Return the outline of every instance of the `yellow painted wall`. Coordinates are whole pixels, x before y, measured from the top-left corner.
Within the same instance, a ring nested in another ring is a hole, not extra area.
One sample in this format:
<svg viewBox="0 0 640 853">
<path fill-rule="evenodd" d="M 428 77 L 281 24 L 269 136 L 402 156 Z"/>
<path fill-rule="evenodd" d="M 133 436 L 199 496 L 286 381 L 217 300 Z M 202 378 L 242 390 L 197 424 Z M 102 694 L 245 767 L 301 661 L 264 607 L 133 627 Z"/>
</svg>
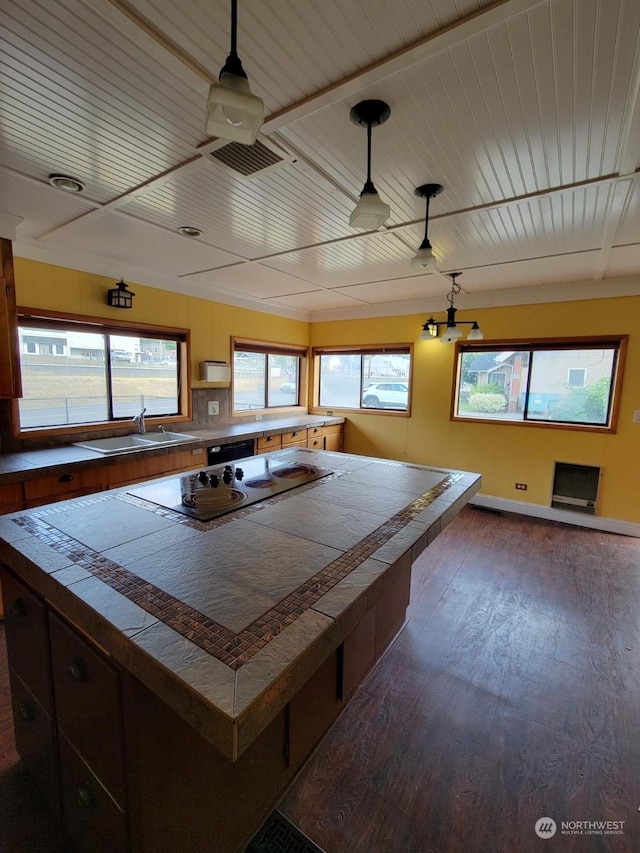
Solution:
<svg viewBox="0 0 640 853">
<path fill-rule="evenodd" d="M 410 418 L 364 413 L 349 414 L 346 449 L 353 452 L 481 472 L 483 479 L 482 494 L 549 506 L 555 460 L 603 467 L 598 507 L 601 516 L 640 523 L 640 499 L 637 492 L 640 479 L 640 424 L 632 424 L 633 411 L 640 407 L 640 297 L 621 298 L 460 311 L 460 319 L 470 316 L 479 321 L 486 339 L 577 336 L 599 334 L 629 334 L 629 340 L 617 434 L 597 435 L 578 431 L 450 421 L 449 417 L 454 365 L 454 347 L 435 341 L 417 341 L 425 316 L 410 316 L 311 324 L 312 346 L 361 343 L 414 343 L 412 412 Z M 527 483 L 527 492 L 515 490 L 515 482 Z"/>
<path fill-rule="evenodd" d="M 158 289 L 127 281 L 129 287 L 136 295 L 131 309 L 126 310 L 111 308 L 106 304 L 106 292 L 115 285 L 114 279 L 19 258 L 14 258 L 17 300 L 20 306 L 54 310 L 136 323 L 162 325 L 191 330 L 191 375 L 193 387 L 211 387 L 199 381 L 199 363 L 204 360 L 231 361 L 230 338 L 235 336 L 282 342 L 307 346 L 309 338 L 309 323 L 270 315 L 259 312 Z"/>
<path fill-rule="evenodd" d="M 231 335 L 304 345 L 414 343 L 413 392 L 411 418 L 347 412 L 346 447 L 347 451 L 481 472 L 483 494 L 549 506 L 554 461 L 603 466 L 598 512 L 603 516 L 640 523 L 640 501 L 637 496 L 640 479 L 640 425 L 632 423 L 633 410 L 640 409 L 640 296 L 487 309 L 459 313 L 479 320 L 487 340 L 508 338 L 555 337 L 597 334 L 630 334 L 618 429 L 615 435 L 596 435 L 583 432 L 519 427 L 512 425 L 450 422 L 449 417 L 455 347 L 417 340 L 426 317 L 419 315 L 310 324 L 130 283 L 136 295 L 131 311 L 123 312 L 106 306 L 106 290 L 114 285 L 114 279 L 15 258 L 17 299 L 20 305 L 140 322 L 192 329 L 191 373 L 194 387 L 198 386 L 199 361 L 207 359 L 229 360 Z M 515 491 L 515 481 L 529 484 L 526 492 Z"/>
</svg>

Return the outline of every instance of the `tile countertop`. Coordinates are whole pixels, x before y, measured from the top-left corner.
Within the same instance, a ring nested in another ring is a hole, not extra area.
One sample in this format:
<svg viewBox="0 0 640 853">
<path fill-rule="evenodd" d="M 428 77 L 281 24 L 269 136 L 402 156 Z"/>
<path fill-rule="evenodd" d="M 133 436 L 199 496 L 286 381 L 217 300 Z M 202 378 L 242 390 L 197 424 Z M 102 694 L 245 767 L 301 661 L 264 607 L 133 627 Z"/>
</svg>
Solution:
<svg viewBox="0 0 640 853">
<path fill-rule="evenodd" d="M 178 451 L 189 447 L 212 446 L 218 443 L 227 443 L 235 440 L 257 438 L 270 434 L 309 427 L 344 423 L 345 418 L 306 414 L 256 421 L 248 421 L 224 425 L 214 429 L 184 430 L 188 435 L 197 436 L 200 441 L 166 446 L 144 448 L 132 453 L 106 455 L 70 444 L 36 450 L 11 453 L 0 453 L 0 484 L 56 474 L 71 465 L 79 467 L 94 467 L 113 464 L 133 456 L 148 455 L 160 455 Z"/>
<path fill-rule="evenodd" d="M 293 448 L 269 454 L 276 459 L 317 464 L 333 470 L 331 475 L 209 522 L 200 522 L 132 496 L 125 488 L 0 517 L 0 557 L 26 582 L 183 717 L 226 756 L 235 760 L 363 618 L 368 603 L 385 591 L 385 577 L 397 563 L 412 562 L 480 488 L 480 475 L 339 453 Z"/>
</svg>

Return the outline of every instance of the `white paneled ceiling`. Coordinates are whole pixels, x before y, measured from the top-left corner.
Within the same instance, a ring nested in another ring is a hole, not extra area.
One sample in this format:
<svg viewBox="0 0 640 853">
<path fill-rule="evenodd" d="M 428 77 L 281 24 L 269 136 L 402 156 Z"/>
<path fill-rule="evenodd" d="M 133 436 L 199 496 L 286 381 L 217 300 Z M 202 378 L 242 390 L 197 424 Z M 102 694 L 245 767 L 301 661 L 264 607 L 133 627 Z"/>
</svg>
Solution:
<svg viewBox="0 0 640 853">
<path fill-rule="evenodd" d="M 238 50 L 254 93 L 263 98 L 267 115 L 261 140 L 287 156 L 279 169 L 247 180 L 208 156 L 213 145 L 203 131 L 207 93 L 229 51 L 229 0 L 49 0 L 0 0 L 0 222 L 18 222 L 14 254 L 302 319 L 376 316 L 444 309 L 449 282 L 444 273 L 462 270 L 460 307 L 640 292 L 640 3 L 636 0 L 301 0 L 239 0 Z M 392 111 L 387 123 L 373 130 L 373 180 L 392 212 L 385 231 L 362 234 L 347 223 L 366 176 L 366 132 L 349 120 L 350 108 L 368 97 L 386 100 Z M 444 191 L 432 200 L 429 232 L 440 272 L 417 275 L 409 263 L 424 235 L 424 202 L 412 192 L 423 183 L 442 183 Z M 53 172 L 75 176 L 87 186 L 73 198 L 48 186 Z M 176 230 L 186 225 L 202 229 L 200 238 L 181 237 Z"/>
</svg>

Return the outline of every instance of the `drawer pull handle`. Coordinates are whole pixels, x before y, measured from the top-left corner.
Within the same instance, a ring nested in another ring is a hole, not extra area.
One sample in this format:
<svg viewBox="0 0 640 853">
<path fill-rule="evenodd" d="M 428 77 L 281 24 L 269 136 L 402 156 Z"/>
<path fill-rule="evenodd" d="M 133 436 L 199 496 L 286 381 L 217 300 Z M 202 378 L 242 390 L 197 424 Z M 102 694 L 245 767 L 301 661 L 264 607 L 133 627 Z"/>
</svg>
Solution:
<svg viewBox="0 0 640 853">
<path fill-rule="evenodd" d="M 13 618 L 24 618 L 27 614 L 27 606 L 22 598 L 16 598 L 9 610 L 9 616 Z"/>
<path fill-rule="evenodd" d="M 35 705 L 31 702 L 28 701 L 21 704 L 18 710 L 19 717 L 22 721 L 27 723 L 34 721 L 36 716 L 36 712 Z"/>
<path fill-rule="evenodd" d="M 77 801 L 82 806 L 86 808 L 95 808 L 98 804 L 92 789 L 87 783 L 81 782 L 78 786 L 76 792 Z"/>
<path fill-rule="evenodd" d="M 272 436 L 268 436 L 266 439 L 267 442 L 269 442 L 273 440 L 273 437 Z"/>
<path fill-rule="evenodd" d="M 65 483 L 72 482 L 74 479 L 74 475 L 67 473 L 69 474 L 64 474 L 60 476 L 58 482 L 61 483 Z"/>
<path fill-rule="evenodd" d="M 83 662 L 80 658 L 75 658 L 68 667 L 68 671 L 73 681 L 80 682 L 88 681 L 88 674 L 85 666 Z"/>
</svg>

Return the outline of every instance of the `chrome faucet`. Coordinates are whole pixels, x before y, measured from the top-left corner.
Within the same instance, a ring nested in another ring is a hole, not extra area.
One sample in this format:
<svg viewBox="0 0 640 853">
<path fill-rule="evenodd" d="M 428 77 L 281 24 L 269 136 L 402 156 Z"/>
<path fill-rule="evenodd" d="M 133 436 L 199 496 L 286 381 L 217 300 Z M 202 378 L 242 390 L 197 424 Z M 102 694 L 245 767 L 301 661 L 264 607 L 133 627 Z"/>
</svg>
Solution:
<svg viewBox="0 0 640 853">
<path fill-rule="evenodd" d="M 146 411 L 147 411 L 146 406 L 139 415 L 135 416 L 132 420 L 138 424 L 138 433 L 143 435 L 146 431 L 146 428 L 144 416 Z"/>
</svg>

